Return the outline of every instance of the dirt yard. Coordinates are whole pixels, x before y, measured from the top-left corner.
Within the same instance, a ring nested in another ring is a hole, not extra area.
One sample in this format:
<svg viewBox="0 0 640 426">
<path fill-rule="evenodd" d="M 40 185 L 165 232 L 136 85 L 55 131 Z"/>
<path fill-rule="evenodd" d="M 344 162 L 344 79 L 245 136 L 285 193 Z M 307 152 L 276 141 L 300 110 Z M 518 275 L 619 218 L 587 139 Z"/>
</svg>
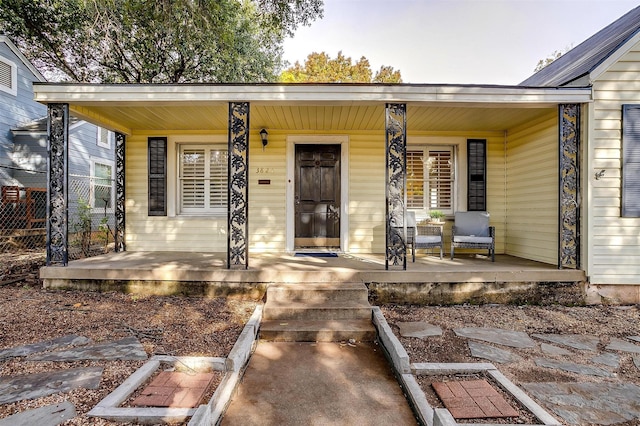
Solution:
<svg viewBox="0 0 640 426">
<path fill-rule="evenodd" d="M 43 260 L 41 255 L 22 255 L 9 258 L 2 254 L 0 271 L 0 349 L 46 340 L 69 334 L 79 334 L 100 343 L 135 335 L 140 339 L 148 355 L 165 354 L 180 356 L 227 356 L 255 306 L 254 302 L 232 300 L 173 297 L 145 297 L 116 293 L 96 293 L 69 291 L 50 291 L 42 289 L 36 273 Z M 498 305 L 435 307 L 384 305 L 382 311 L 398 337 L 398 322 L 423 321 L 440 326 L 444 332 L 442 336 L 424 339 L 400 338 L 410 357 L 411 362 L 480 362 L 471 356 L 465 340 L 454 335 L 453 329 L 460 327 L 493 327 L 533 333 L 573 334 L 588 334 L 600 337 L 603 348 L 612 337 L 640 336 L 639 306 L 605 306 L 587 307 Z M 0 418 L 31 408 L 68 400 L 75 404 L 79 415 L 66 424 L 77 425 L 95 424 L 110 425 L 115 423 L 89 418 L 84 414 L 141 365 L 143 361 L 78 362 L 74 363 L 28 362 L 23 358 L 0 361 L 0 377 L 63 368 L 100 365 L 106 370 L 98 390 L 75 390 L 65 394 L 0 405 Z M 521 362 L 500 365 L 500 370 L 516 384 L 540 381 L 576 381 L 578 376 L 536 366 L 532 360 L 536 355 L 532 349 L 517 350 L 523 358 Z M 621 354 L 621 362 L 614 379 L 593 377 L 589 380 L 622 380 L 640 385 L 640 371 L 634 364 L 631 354 Z M 573 362 L 589 363 L 590 353 L 581 358 L 577 355 Z"/>
</svg>

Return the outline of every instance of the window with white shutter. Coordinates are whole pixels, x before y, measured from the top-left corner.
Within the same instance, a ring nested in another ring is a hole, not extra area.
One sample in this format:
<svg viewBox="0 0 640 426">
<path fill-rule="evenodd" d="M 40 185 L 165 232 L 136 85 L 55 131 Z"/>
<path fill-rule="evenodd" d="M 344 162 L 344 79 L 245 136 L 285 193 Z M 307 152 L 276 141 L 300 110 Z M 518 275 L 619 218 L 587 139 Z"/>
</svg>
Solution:
<svg viewBox="0 0 640 426">
<path fill-rule="evenodd" d="M 0 57 L 0 91 L 8 93 L 15 96 L 17 95 L 17 69 L 16 64 L 4 58 Z"/>
<path fill-rule="evenodd" d="M 412 147 L 407 150 L 407 209 L 441 210 L 446 214 L 453 214 L 455 194 L 455 177 L 454 150 L 453 146 L 426 146 L 421 147 Z"/>
<path fill-rule="evenodd" d="M 640 105 L 623 105 L 622 114 L 622 172 L 621 217 L 640 217 Z"/>
<path fill-rule="evenodd" d="M 180 195 L 179 200 L 181 213 L 225 213 L 227 208 L 227 193 L 228 189 L 227 180 L 227 147 L 217 146 L 191 145 L 181 145 L 179 152 L 179 171 L 178 175 Z"/>
</svg>

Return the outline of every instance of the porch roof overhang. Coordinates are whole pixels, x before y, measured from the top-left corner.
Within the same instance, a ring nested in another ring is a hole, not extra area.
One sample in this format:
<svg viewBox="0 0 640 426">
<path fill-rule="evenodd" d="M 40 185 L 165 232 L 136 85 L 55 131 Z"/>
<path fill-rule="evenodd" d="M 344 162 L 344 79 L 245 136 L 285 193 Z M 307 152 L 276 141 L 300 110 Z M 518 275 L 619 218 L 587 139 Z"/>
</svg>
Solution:
<svg viewBox="0 0 640 426">
<path fill-rule="evenodd" d="M 227 127 L 229 102 L 250 102 L 252 107 L 251 128 L 311 130 L 382 130 L 384 126 L 384 103 L 407 103 L 408 131 L 502 131 L 547 114 L 559 104 L 578 104 L 592 102 L 592 91 L 590 87 L 531 87 L 484 85 L 448 85 L 408 84 L 391 85 L 357 84 L 87 84 L 61 83 L 34 83 L 35 100 L 42 103 L 68 103 L 73 115 L 101 126 L 127 134 L 140 130 L 221 130 Z"/>
</svg>

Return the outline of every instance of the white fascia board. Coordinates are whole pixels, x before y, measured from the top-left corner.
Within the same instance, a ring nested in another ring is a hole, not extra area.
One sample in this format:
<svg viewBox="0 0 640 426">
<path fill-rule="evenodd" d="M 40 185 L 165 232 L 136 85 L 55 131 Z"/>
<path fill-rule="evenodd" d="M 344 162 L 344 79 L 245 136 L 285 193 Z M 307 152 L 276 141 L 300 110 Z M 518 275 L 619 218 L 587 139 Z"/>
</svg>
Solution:
<svg viewBox="0 0 640 426">
<path fill-rule="evenodd" d="M 621 46 L 617 49 L 596 67 L 591 71 L 590 76 L 590 82 L 592 83 L 598 80 L 598 78 L 608 70 L 611 66 L 617 62 L 626 54 L 637 44 L 640 42 L 640 31 L 638 31 L 626 42 Z"/>
<path fill-rule="evenodd" d="M 389 102 L 394 103 L 437 103 L 441 102 L 519 104 L 533 103 L 546 104 L 591 102 L 591 88 L 522 88 L 511 86 L 470 86 L 390 85 L 263 85 L 94 85 L 70 84 L 34 84 L 35 100 L 42 103 L 62 102 L 78 105 L 94 105 L 108 103 L 114 105 L 134 104 L 141 105 L 174 105 L 188 103 L 203 103 L 210 104 L 232 102 L 252 102 L 269 104 L 280 103 L 326 103 L 353 104 Z"/>
<path fill-rule="evenodd" d="M 6 44 L 9 48 L 20 60 L 36 77 L 40 82 L 46 82 L 45 78 L 22 53 L 9 38 L 3 35 L 0 35 L 0 41 Z"/>
</svg>

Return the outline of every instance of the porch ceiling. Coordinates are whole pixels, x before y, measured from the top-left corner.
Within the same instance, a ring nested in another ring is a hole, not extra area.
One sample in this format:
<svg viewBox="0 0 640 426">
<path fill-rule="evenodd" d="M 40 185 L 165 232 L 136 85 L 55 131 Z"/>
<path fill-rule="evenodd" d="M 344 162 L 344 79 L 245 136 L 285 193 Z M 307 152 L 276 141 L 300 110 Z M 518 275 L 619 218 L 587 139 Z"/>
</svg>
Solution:
<svg viewBox="0 0 640 426">
<path fill-rule="evenodd" d="M 228 121 L 228 105 L 199 105 L 197 106 L 112 106 L 72 107 L 72 113 L 102 126 L 127 133 L 139 130 L 152 130 L 156 131 L 169 130 L 226 130 Z M 346 131 L 350 130 L 373 131 L 383 131 L 385 122 L 384 113 L 384 105 L 354 105 L 350 106 L 334 105 L 306 106 L 252 105 L 250 121 L 253 129 L 266 128 L 272 130 L 325 131 Z M 409 132 L 416 131 L 503 131 L 533 120 L 557 110 L 556 106 L 546 107 L 524 108 L 485 106 L 461 107 L 423 106 L 407 105 L 407 128 Z"/>
<path fill-rule="evenodd" d="M 74 115 L 102 126 L 128 134 L 136 131 L 189 130 L 227 130 L 229 101 L 251 102 L 251 127 L 257 129 L 311 131 L 384 131 L 384 103 L 407 103 L 407 131 L 502 131 L 535 119 L 556 110 L 559 103 L 582 103 L 591 101 L 591 93 L 589 88 L 532 88 L 501 86 L 369 85 L 126 85 L 34 84 L 35 99 L 43 103 L 58 102 L 68 103 Z"/>
</svg>

